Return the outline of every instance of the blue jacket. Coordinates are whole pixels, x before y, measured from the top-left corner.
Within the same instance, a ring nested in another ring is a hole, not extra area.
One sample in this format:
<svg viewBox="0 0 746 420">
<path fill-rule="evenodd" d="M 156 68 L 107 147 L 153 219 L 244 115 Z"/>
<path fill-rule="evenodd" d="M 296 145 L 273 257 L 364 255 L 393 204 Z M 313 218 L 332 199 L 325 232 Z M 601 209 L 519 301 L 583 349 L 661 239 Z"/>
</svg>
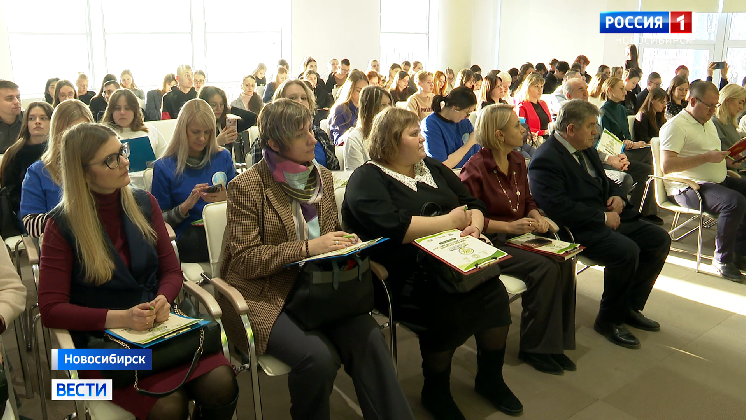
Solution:
<svg viewBox="0 0 746 420">
<path fill-rule="evenodd" d="M 224 149 L 213 155 L 210 161 L 202 169 L 185 168 L 183 174 L 179 175 L 175 174 L 177 165 L 175 156 L 168 156 L 157 160 L 154 165 L 152 188 L 151 192 L 158 202 L 161 210 L 166 211 L 171 209 L 182 203 L 187 199 L 195 185 L 202 183 L 212 184 L 212 175 L 221 171 L 226 173 L 228 183 L 235 177 L 236 173 L 230 152 Z M 206 203 L 201 198 L 188 213 L 187 218 L 178 225 L 173 227 L 177 236 L 193 222 L 202 219 L 202 210 Z"/>
<path fill-rule="evenodd" d="M 449 155 L 453 153 L 463 146 L 474 129 L 468 117 L 457 123 L 447 120 L 438 114 L 433 112 L 421 122 L 421 128 L 422 134 L 425 138 L 424 146 L 427 155 L 441 162 L 447 160 Z M 461 168 L 469 159 L 482 148 L 478 145 L 474 145 L 454 168 Z"/>
<path fill-rule="evenodd" d="M 32 164 L 27 171 L 22 184 L 20 211 L 18 215 L 20 219 L 30 214 L 44 214 L 49 212 L 61 202 L 62 195 L 62 191 L 60 187 L 52 181 L 51 176 L 44 166 L 43 162 L 40 160 Z"/>
</svg>

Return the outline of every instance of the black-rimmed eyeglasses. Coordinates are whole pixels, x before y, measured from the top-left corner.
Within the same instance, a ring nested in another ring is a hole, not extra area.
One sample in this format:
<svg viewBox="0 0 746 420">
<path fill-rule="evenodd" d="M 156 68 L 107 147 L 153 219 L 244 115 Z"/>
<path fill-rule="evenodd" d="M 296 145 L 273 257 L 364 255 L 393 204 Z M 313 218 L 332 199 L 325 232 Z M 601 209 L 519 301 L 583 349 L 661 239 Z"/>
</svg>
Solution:
<svg viewBox="0 0 746 420">
<path fill-rule="evenodd" d="M 107 156 L 103 161 L 90 164 L 88 165 L 102 164 L 106 165 L 108 168 L 113 170 L 118 168 L 120 164 L 121 158 L 123 156 L 128 159 L 130 155 L 130 150 L 129 143 L 123 143 L 118 153 L 115 153 Z"/>
</svg>

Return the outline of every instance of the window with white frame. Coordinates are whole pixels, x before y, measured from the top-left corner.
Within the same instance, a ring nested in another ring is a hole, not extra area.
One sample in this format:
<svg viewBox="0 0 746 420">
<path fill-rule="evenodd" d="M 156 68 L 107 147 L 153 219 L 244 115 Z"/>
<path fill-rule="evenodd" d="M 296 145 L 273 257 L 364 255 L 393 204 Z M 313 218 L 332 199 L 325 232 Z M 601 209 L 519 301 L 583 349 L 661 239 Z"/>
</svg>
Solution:
<svg viewBox="0 0 746 420">
<path fill-rule="evenodd" d="M 144 90 L 159 88 L 166 74 L 175 72 L 179 64 L 190 64 L 194 70 L 205 70 L 209 84 L 237 91 L 243 76 L 250 74 L 259 62 L 276 63 L 281 57 L 289 58 L 289 19 L 264 17 L 264 11 L 272 10 L 272 16 L 290 16 L 290 0 L 187 0 L 175 3 L 167 0 L 130 0 L 125 3 L 102 0 L 66 0 L 63 6 L 52 0 L 38 0 L 31 2 L 0 0 L 7 15 L 8 34 L 14 80 L 19 84 L 24 97 L 42 97 L 46 79 L 54 77 L 75 81 L 79 71 L 89 75 L 89 89 L 98 91 L 102 79 L 108 72 L 119 77 L 123 69 L 130 69 L 137 86 Z"/>
<path fill-rule="evenodd" d="M 79 72 L 90 73 L 92 66 L 89 57 L 89 32 L 85 21 L 71 25 L 70 18 L 88 17 L 88 0 L 72 0 L 65 2 L 63 15 L 58 1 L 52 0 L 39 0 L 34 2 L 14 1 L 6 1 L 4 4 L 10 48 L 11 63 L 15 81 L 19 86 L 21 93 L 24 97 L 43 98 L 46 80 L 53 77 L 71 80 L 74 84 Z"/>
<path fill-rule="evenodd" d="M 389 0 L 381 0 L 380 32 L 380 45 L 381 51 L 380 55 L 381 71 L 388 78 L 388 68 L 393 63 L 400 63 L 404 61 L 421 61 L 424 67 L 428 69 L 429 55 L 429 36 L 430 0 L 411 0 L 407 1 Z"/>
<path fill-rule="evenodd" d="M 655 71 L 662 75 L 664 89 L 675 75 L 675 69 L 680 65 L 686 65 L 690 71 L 690 80 L 707 78 L 707 68 L 710 62 L 726 61 L 729 66 L 727 77 L 729 82 L 741 84 L 746 74 L 746 13 L 719 14 L 715 13 L 693 13 L 693 34 L 639 34 L 640 66 L 645 74 Z M 718 85 L 721 75 L 719 70 L 713 73 L 714 82 Z"/>
</svg>

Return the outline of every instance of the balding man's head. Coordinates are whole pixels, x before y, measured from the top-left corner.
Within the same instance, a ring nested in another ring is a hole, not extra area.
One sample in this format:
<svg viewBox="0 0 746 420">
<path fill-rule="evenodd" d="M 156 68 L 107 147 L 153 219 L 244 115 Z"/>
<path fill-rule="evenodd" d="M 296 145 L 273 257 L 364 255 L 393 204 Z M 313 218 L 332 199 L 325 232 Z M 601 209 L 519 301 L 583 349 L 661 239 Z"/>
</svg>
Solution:
<svg viewBox="0 0 746 420">
<path fill-rule="evenodd" d="M 565 82 L 570 80 L 574 78 L 580 78 L 583 76 L 576 70 L 570 70 L 565 73 L 563 80 Z"/>
<path fill-rule="evenodd" d="M 588 100 L 587 84 L 583 78 L 573 78 L 567 81 L 563 86 L 563 92 L 568 100 L 576 99 L 580 99 L 586 101 Z"/>
</svg>

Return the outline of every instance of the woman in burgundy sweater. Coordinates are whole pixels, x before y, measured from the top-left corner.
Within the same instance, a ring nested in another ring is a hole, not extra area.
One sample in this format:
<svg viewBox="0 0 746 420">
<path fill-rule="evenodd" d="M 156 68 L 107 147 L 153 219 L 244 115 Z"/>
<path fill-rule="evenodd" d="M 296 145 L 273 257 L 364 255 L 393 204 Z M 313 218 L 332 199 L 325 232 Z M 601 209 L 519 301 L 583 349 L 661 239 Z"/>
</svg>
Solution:
<svg viewBox="0 0 746 420">
<path fill-rule="evenodd" d="M 39 305 L 43 323 L 46 327 L 68 329 L 77 348 L 85 348 L 92 338 L 103 338 L 103 331 L 108 328 L 129 328 L 140 331 L 168 318 L 171 306 L 182 286 L 182 274 L 156 200 L 148 192 L 129 188 L 129 151 L 117 138 L 115 132 L 103 125 L 83 123 L 69 130 L 62 139 L 62 154 L 61 158 L 63 197 L 61 205 L 50 213 L 45 230 L 40 268 Z M 201 357 L 186 385 L 167 397 L 155 398 L 137 393 L 133 386 L 114 389 L 112 401 L 140 419 L 187 419 L 189 400 L 197 404 L 191 419 L 231 419 L 239 395 L 234 373 L 227 359 L 221 353 Z M 190 366 L 184 365 L 139 380 L 139 387 L 148 391 L 163 392 L 173 389 L 181 383 Z M 80 378 L 102 379 L 99 371 L 80 371 Z"/>
<path fill-rule="evenodd" d="M 510 105 L 496 104 L 484 108 L 478 117 L 475 129 L 477 143 L 484 147 L 464 165 L 460 174 L 460 178 L 472 195 L 486 204 L 484 232 L 498 247 L 513 257 L 499 264 L 502 274 L 518 277 L 526 283 L 527 289 L 522 295 L 521 334 L 519 358 L 530 364 L 540 371 L 553 374 L 562 374 L 565 370 L 573 371 L 577 367 L 563 352 L 575 348 L 575 284 L 574 267 L 572 261 L 559 262 L 539 254 L 504 245 L 506 239 L 530 232 L 545 234 L 549 228 L 548 220 L 541 215 L 530 193 L 525 160 L 522 154 L 512 149 L 521 145 L 525 130 Z"/>
</svg>

